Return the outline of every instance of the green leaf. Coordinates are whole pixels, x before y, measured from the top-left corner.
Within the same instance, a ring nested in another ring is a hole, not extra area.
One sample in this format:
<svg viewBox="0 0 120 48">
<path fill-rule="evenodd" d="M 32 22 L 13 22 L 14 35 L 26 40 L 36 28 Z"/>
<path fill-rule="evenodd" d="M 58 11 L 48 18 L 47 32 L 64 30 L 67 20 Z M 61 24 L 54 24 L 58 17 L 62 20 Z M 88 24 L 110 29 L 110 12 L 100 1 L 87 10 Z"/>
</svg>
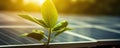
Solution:
<svg viewBox="0 0 120 48">
<path fill-rule="evenodd" d="M 55 32 L 55 34 L 56 32 L 55 37 L 68 30 L 72 30 L 69 28 L 64 28 L 60 30 Z"/>
<path fill-rule="evenodd" d="M 53 29 L 53 31 L 57 31 L 67 27 L 68 23 L 68 22 L 64 20 L 62 21 L 56 25 Z"/>
<path fill-rule="evenodd" d="M 66 30 L 72 30 L 72 28 L 66 28 Z"/>
<path fill-rule="evenodd" d="M 31 21 L 40 25 L 47 28 L 47 26 L 44 21 L 36 18 L 29 15 L 23 14 L 19 14 L 19 16 L 30 21 Z"/>
<path fill-rule="evenodd" d="M 23 33 L 25 34 L 21 34 L 20 36 L 27 37 L 28 33 Z"/>
<path fill-rule="evenodd" d="M 43 34 L 43 35 L 47 40 L 48 38 L 45 34 L 44 36 L 44 31 L 40 30 L 32 30 L 32 32 L 34 32 Z"/>
<path fill-rule="evenodd" d="M 32 32 L 40 34 L 44 34 L 44 31 L 40 30 L 34 30 L 36 29 L 32 30 Z"/>
<path fill-rule="evenodd" d="M 58 14 L 56 9 L 55 6 L 51 0 L 45 0 L 45 1 L 41 7 L 41 9 L 42 17 L 49 28 L 51 28 L 55 26 L 58 18 Z"/>
<path fill-rule="evenodd" d="M 29 37 L 40 41 L 41 40 L 46 37 L 44 37 L 44 32 L 40 30 L 33 30 L 33 32 L 29 33 L 22 34 L 22 36 Z"/>
</svg>

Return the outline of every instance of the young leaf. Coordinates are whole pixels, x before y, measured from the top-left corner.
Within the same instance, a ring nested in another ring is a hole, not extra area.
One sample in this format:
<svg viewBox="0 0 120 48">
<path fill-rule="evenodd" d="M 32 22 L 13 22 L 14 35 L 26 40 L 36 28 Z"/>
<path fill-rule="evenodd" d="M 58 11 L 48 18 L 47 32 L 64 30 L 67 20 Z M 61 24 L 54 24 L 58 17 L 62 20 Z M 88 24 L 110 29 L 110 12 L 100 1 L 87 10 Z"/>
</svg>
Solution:
<svg viewBox="0 0 120 48">
<path fill-rule="evenodd" d="M 22 34 L 23 35 L 21 36 L 30 37 L 37 40 L 42 40 L 44 37 L 44 32 L 40 30 L 33 30 L 33 32 L 32 33 L 28 33 Z"/>
<path fill-rule="evenodd" d="M 58 14 L 56 9 L 52 1 L 50 0 L 45 0 L 45 1 L 42 6 L 41 9 L 42 16 L 45 22 L 48 26 L 50 28 L 54 27 L 54 26 L 56 23 L 58 18 Z"/>
<path fill-rule="evenodd" d="M 36 18 L 29 15 L 21 14 L 19 14 L 19 16 L 30 21 L 31 21 L 40 25 L 47 28 L 47 26 L 43 20 L 40 20 Z"/>
<path fill-rule="evenodd" d="M 60 30 L 55 32 L 55 34 L 56 32 L 55 37 L 68 30 L 72 30 L 69 28 L 64 28 Z"/>
<path fill-rule="evenodd" d="M 66 30 L 73 30 L 70 28 L 66 28 Z"/>
<path fill-rule="evenodd" d="M 30 33 L 23 33 L 25 34 L 21 34 L 21 36 L 26 37 L 28 37 L 26 36 Z"/>
<path fill-rule="evenodd" d="M 67 27 L 68 23 L 68 22 L 64 20 L 62 21 L 56 25 L 53 29 L 53 31 L 57 31 Z"/>
<path fill-rule="evenodd" d="M 44 31 L 40 30 L 32 30 L 32 32 L 34 32 L 38 33 L 43 34 L 44 38 L 48 39 L 48 38 L 45 34 L 44 36 Z"/>
</svg>

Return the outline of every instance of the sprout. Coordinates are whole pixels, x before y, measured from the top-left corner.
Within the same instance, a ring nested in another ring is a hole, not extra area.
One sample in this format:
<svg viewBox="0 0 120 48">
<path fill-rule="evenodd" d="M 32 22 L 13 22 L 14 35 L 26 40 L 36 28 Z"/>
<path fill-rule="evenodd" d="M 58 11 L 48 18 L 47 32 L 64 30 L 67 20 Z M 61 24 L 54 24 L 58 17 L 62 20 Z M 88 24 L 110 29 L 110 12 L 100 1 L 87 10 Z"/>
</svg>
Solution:
<svg viewBox="0 0 120 48">
<path fill-rule="evenodd" d="M 72 30 L 69 28 L 67 28 L 68 24 L 68 22 L 64 20 L 60 22 L 57 24 L 58 18 L 58 14 L 56 9 L 52 1 L 50 0 L 46 0 L 43 4 L 41 8 L 42 18 L 44 19 L 40 19 L 29 15 L 23 14 L 19 14 L 19 16 L 30 21 L 35 23 L 41 26 L 45 29 L 48 30 L 48 34 L 43 33 L 46 31 L 41 30 L 37 30 L 35 29 L 31 31 L 33 32 L 29 33 L 22 34 L 22 36 L 29 37 L 30 37 L 37 40 L 42 41 L 40 40 L 46 39 L 47 41 L 43 43 L 45 43 L 45 47 L 48 48 L 49 47 L 50 48 L 49 45 L 50 42 L 52 37 L 50 36 L 52 35 L 56 36 L 55 37 L 67 30 Z"/>
</svg>

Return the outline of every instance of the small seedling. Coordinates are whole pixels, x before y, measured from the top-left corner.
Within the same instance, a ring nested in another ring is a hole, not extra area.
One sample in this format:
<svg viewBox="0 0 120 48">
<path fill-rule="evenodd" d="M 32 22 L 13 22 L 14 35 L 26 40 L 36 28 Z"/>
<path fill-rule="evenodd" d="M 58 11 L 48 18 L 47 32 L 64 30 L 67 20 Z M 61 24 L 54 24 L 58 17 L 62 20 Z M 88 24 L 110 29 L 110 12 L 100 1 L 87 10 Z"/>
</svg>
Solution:
<svg viewBox="0 0 120 48">
<path fill-rule="evenodd" d="M 45 34 L 45 31 L 41 30 L 42 29 L 39 30 L 35 29 L 31 31 L 33 32 L 29 33 L 25 33 L 21 35 L 23 36 L 28 37 L 30 37 L 34 39 L 38 40 L 42 42 L 44 42 L 45 48 L 50 48 L 49 45 L 49 44 L 54 38 L 62 33 L 67 30 L 70 30 L 70 28 L 67 28 L 68 22 L 64 20 L 58 23 L 57 24 L 58 18 L 58 14 L 56 9 L 52 1 L 50 0 L 45 0 L 45 1 L 42 5 L 41 7 L 42 19 L 37 18 L 29 15 L 23 14 L 19 14 L 19 16 L 23 18 L 33 22 L 41 26 L 46 30 L 47 30 L 46 33 L 48 34 Z M 53 36 L 55 37 L 50 37 Z"/>
</svg>

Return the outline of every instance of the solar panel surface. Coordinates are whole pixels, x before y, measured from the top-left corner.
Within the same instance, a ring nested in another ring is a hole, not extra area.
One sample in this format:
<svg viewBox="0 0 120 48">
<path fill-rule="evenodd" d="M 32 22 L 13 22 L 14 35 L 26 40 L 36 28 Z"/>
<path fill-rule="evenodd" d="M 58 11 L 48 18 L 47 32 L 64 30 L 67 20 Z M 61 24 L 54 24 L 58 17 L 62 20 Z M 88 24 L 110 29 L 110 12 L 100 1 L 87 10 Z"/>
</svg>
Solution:
<svg viewBox="0 0 120 48">
<path fill-rule="evenodd" d="M 62 44 L 69 43 L 76 43 L 91 42 L 106 41 L 120 41 L 120 22 L 119 24 L 120 19 L 119 19 L 120 17 L 104 16 L 88 17 L 80 16 L 79 18 L 78 15 L 60 15 L 60 19 L 58 20 L 64 20 L 62 19 L 69 21 L 69 25 L 70 23 L 69 27 L 74 28 L 73 30 L 64 32 L 64 33 L 60 35 L 52 42 L 50 43 L 64 43 Z M 36 44 L 40 42 L 31 38 L 23 37 L 20 36 L 20 34 L 27 32 L 31 32 L 32 29 L 37 29 L 42 28 L 37 25 L 33 23 L 19 17 L 17 15 L 18 12 L 0 12 L 0 46 L 5 45 L 13 45 L 28 44 Z M 36 16 L 39 17 L 39 14 L 35 13 L 31 13 L 31 14 Z"/>
</svg>

